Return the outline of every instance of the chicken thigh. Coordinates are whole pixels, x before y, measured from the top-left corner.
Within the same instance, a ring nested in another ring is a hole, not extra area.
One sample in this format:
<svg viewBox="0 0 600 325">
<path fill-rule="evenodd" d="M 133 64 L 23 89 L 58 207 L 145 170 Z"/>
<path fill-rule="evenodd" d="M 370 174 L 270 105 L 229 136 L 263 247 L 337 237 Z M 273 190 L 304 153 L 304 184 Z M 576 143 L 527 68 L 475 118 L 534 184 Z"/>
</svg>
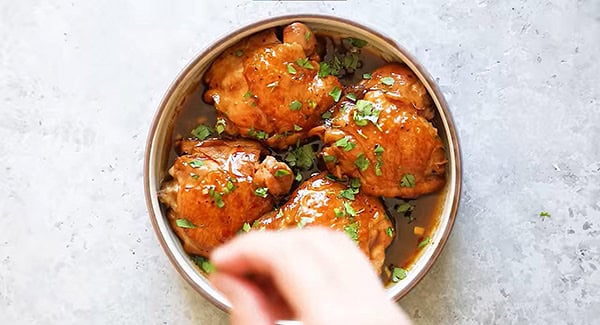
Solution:
<svg viewBox="0 0 600 325">
<path fill-rule="evenodd" d="M 245 223 L 252 222 L 265 213 L 273 209 L 274 197 L 286 194 L 289 190 L 293 181 L 293 174 L 289 167 L 268 155 L 261 164 L 260 159 L 265 150 L 260 144 L 249 140 L 228 141 L 212 139 L 203 141 L 191 140 L 181 140 L 177 145 L 180 155 L 168 172 L 174 178 L 163 183 L 159 196 L 160 201 L 170 208 L 168 215 L 173 229 L 183 242 L 184 250 L 190 254 L 208 256 L 211 250 L 231 238 Z"/>
<path fill-rule="evenodd" d="M 327 167 L 337 177 L 344 175 L 361 179 L 362 193 L 377 196 L 412 198 L 439 190 L 445 183 L 445 166 L 447 162 L 444 146 L 436 130 L 428 120 L 433 117 L 433 108 L 426 90 L 413 73 L 404 65 L 390 64 L 374 71 L 371 78 L 347 89 L 350 94 L 336 106 L 334 114 L 328 125 L 314 128 L 310 133 L 320 135 L 325 145 L 322 154 Z"/>
<path fill-rule="evenodd" d="M 370 260 L 375 270 L 380 273 L 385 257 L 385 249 L 391 244 L 394 234 L 393 227 L 385 212 L 384 208 L 379 198 L 370 197 L 359 192 L 358 183 L 354 182 L 347 186 L 341 183 L 328 178 L 324 172 L 305 181 L 292 195 L 289 201 L 276 211 L 270 212 L 259 219 L 252 225 L 253 229 L 281 229 L 295 227 L 323 226 L 338 231 L 344 231 L 360 248 Z"/>
<path fill-rule="evenodd" d="M 319 76 L 319 56 L 315 53 L 316 43 L 315 37 L 306 25 L 294 22 L 283 30 L 283 44 L 278 40 L 274 30 L 268 30 L 251 36 L 228 49 L 216 59 L 206 74 L 204 79 L 209 88 L 204 95 L 205 101 L 216 106 L 218 122 L 224 127 L 224 131 L 228 134 L 261 140 L 271 147 L 285 148 L 303 138 L 310 129 L 318 124 L 323 113 L 334 104 L 334 98 L 338 100 L 342 86 L 335 76 Z"/>
</svg>

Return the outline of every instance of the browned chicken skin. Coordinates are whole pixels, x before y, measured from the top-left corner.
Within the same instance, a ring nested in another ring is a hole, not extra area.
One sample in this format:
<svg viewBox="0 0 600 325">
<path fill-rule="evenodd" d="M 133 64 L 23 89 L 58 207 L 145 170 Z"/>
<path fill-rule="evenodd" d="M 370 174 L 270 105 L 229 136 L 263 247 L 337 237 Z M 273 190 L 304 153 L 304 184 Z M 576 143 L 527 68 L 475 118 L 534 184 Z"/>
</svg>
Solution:
<svg viewBox="0 0 600 325">
<path fill-rule="evenodd" d="M 392 225 L 386 214 L 380 199 L 354 192 L 350 193 L 353 189 L 341 183 L 327 178 L 325 172 L 306 180 L 292 195 L 289 201 L 278 210 L 269 213 L 257 220 L 253 225 L 253 229 L 279 229 L 309 226 L 323 226 L 338 231 L 345 231 L 351 238 L 355 240 L 360 248 L 370 260 L 375 270 L 380 273 L 385 257 L 385 250 L 390 244 L 394 234 Z"/>
<path fill-rule="evenodd" d="M 335 103 L 329 93 L 336 88 L 343 88 L 337 78 L 332 76 L 318 77 L 319 66 L 318 57 L 315 53 L 316 39 L 308 27 L 300 23 L 295 23 L 286 27 L 283 32 L 284 42 L 282 43 L 276 38 L 274 30 L 268 30 L 249 37 L 224 52 L 212 65 L 204 78 L 209 87 L 204 96 L 205 101 L 215 105 L 218 117 L 224 121 L 226 133 L 263 140 L 267 145 L 277 148 L 284 148 L 295 143 L 320 121 L 321 114 Z"/>
<path fill-rule="evenodd" d="M 445 184 L 445 166 L 447 162 L 443 144 L 435 129 L 427 119 L 434 117 L 430 99 L 424 87 L 406 66 L 395 64 L 389 64 L 373 72 L 372 78 L 350 88 L 352 92 L 363 98 L 356 101 L 348 99 L 338 104 L 332 118 L 330 127 L 321 126 L 312 130 L 310 134 L 317 134 L 321 136 L 325 145 L 322 154 L 328 169 L 339 178 L 343 175 L 359 178 L 362 184 L 362 192 L 369 195 L 393 197 L 412 198 L 438 190 Z"/>
<path fill-rule="evenodd" d="M 180 155 L 175 161 L 169 172 L 174 179 L 164 182 L 158 198 L 170 208 L 169 215 L 172 227 L 183 242 L 185 251 L 191 254 L 207 256 L 212 249 L 230 239 L 246 223 L 250 223 L 273 208 L 274 200 L 273 195 L 280 195 L 288 192 L 293 181 L 293 173 L 287 165 L 268 156 L 261 164 L 259 160 L 265 149 L 256 142 L 244 140 L 228 141 L 212 139 L 200 142 L 196 140 L 181 140 L 178 144 Z"/>
</svg>

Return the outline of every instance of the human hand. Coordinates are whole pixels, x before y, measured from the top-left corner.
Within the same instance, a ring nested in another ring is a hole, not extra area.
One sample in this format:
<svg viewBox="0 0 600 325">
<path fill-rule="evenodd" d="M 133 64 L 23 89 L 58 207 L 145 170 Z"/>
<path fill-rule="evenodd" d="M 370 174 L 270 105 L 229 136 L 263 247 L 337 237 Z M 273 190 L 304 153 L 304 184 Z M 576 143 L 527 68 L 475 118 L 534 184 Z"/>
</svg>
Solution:
<svg viewBox="0 0 600 325">
<path fill-rule="evenodd" d="M 214 286 L 224 294 L 232 304 L 231 319 L 232 324 L 273 324 L 280 319 L 296 319 L 306 325 L 337 324 L 411 324 L 401 309 L 388 299 L 380 281 L 366 258 L 353 242 L 343 234 L 322 228 L 295 230 L 251 232 L 238 237 L 214 251 L 210 259 L 218 271 L 210 275 L 210 279 Z"/>
</svg>

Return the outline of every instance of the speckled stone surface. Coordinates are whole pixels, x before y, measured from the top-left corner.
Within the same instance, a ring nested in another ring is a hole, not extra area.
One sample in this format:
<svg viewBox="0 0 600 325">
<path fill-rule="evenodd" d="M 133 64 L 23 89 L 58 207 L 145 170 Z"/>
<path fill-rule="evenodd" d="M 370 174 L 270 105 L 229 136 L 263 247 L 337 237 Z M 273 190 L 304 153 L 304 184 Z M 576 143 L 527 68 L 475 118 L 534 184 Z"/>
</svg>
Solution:
<svg viewBox="0 0 600 325">
<path fill-rule="evenodd" d="M 193 56 L 221 35 L 257 19 L 291 13 L 324 13 L 350 18 L 385 31 L 415 55 L 439 83 L 449 103 L 460 135 L 464 162 L 464 188 L 458 220 L 444 253 L 421 283 L 399 303 L 418 324 L 597 324 L 600 320 L 600 68 L 600 2 L 594 0 L 550 1 L 363 1 L 327 2 L 189 1 L 59 1 L 47 2 L 23 0 L 0 2 L 0 261 L 0 319 L 3 324 L 25 323 L 224 324 L 228 318 L 192 290 L 175 271 L 160 248 L 147 217 L 142 188 L 142 164 L 145 139 L 154 111 L 171 81 Z M 539 218 L 540 210 L 551 212 L 551 218 Z"/>
</svg>

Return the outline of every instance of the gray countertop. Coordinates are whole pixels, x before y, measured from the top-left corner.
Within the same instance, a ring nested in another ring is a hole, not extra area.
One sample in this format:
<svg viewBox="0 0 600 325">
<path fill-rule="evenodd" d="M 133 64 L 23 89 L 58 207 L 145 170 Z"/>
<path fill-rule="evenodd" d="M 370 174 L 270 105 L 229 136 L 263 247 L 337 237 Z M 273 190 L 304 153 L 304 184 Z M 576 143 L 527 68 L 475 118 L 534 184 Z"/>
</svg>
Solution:
<svg viewBox="0 0 600 325">
<path fill-rule="evenodd" d="M 385 31 L 415 55 L 438 82 L 449 103 L 460 136 L 464 166 L 464 188 L 457 222 L 444 252 L 424 280 L 399 303 L 418 324 L 591 324 L 600 319 L 600 68 L 600 1 L 353 1 L 337 2 L 179 1 L 66 1 L 42 2 L 26 0 L 0 2 L 0 183 L 0 311 L 2 323 L 75 323 L 226 324 L 227 317 L 191 289 L 176 272 L 160 248 L 147 216 L 142 187 L 142 160 L 147 131 L 157 105 L 172 80 L 193 56 L 221 35 L 257 19 L 292 13 L 324 13 L 349 18 Z M 551 218 L 539 218 L 540 210 L 551 212 Z"/>
</svg>

